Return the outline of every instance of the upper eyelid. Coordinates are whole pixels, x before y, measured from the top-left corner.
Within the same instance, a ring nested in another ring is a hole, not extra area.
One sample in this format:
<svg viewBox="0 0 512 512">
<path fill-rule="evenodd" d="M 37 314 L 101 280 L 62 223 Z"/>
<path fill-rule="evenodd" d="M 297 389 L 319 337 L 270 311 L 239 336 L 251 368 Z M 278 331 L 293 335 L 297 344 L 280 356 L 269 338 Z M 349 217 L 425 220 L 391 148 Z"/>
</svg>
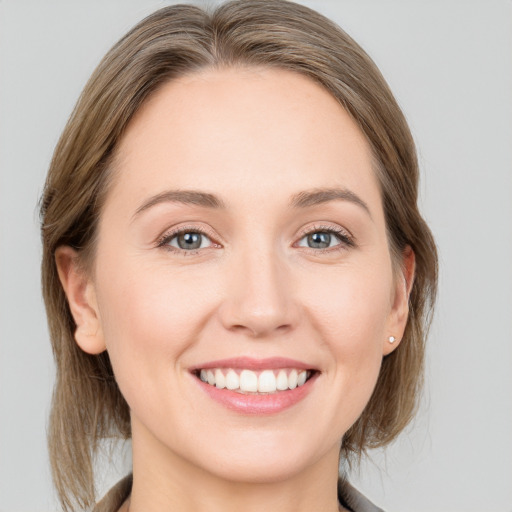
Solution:
<svg viewBox="0 0 512 512">
<path fill-rule="evenodd" d="M 302 237 L 311 233 L 325 231 L 337 234 L 344 235 L 351 240 L 355 240 L 354 235 L 347 229 L 338 225 L 317 224 L 303 229 L 299 232 L 301 237 Z"/>
</svg>

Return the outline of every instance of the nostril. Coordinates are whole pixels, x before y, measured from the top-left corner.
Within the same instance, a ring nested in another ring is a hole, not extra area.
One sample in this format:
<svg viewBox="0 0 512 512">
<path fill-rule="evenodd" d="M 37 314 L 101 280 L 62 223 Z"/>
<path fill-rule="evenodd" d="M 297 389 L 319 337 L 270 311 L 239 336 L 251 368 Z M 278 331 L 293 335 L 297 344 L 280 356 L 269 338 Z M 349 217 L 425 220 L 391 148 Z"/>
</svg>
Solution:
<svg viewBox="0 0 512 512">
<path fill-rule="evenodd" d="M 252 338 L 257 338 L 270 337 L 277 334 L 284 334 L 293 329 L 293 325 L 290 323 L 281 322 L 275 318 L 254 315 L 245 322 L 234 323 L 225 327 L 232 332 L 244 333 Z"/>
</svg>

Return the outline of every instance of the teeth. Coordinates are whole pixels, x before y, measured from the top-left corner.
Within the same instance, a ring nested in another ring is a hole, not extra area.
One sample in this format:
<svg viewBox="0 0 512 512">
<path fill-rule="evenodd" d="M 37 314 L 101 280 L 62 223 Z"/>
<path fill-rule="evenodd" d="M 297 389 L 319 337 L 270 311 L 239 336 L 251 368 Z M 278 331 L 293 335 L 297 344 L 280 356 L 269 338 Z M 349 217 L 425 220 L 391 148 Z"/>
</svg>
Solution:
<svg viewBox="0 0 512 512">
<path fill-rule="evenodd" d="M 308 376 L 308 371 L 293 369 L 287 371 L 283 369 L 277 370 L 265 370 L 260 373 L 245 369 L 238 372 L 232 369 L 218 369 L 200 370 L 199 377 L 202 381 L 218 388 L 238 391 L 242 393 L 274 393 L 278 391 L 283 391 L 296 388 L 305 384 Z"/>
<path fill-rule="evenodd" d="M 288 377 L 285 371 L 284 370 L 280 370 L 278 374 L 277 379 L 276 386 L 277 390 L 284 390 L 288 389 Z"/>
<path fill-rule="evenodd" d="M 290 389 L 293 389 L 297 387 L 298 374 L 296 370 L 292 370 L 288 378 L 288 384 Z"/>
<path fill-rule="evenodd" d="M 239 388 L 239 378 L 238 374 L 234 371 L 233 370 L 229 370 L 226 377 L 226 388 L 230 390 L 234 390 Z"/>
<path fill-rule="evenodd" d="M 264 370 L 260 375 L 258 379 L 258 392 L 276 392 L 276 378 L 272 370 Z"/>
<path fill-rule="evenodd" d="M 224 375 L 220 369 L 215 370 L 215 383 L 216 387 L 222 389 L 226 387 L 226 380 L 224 376 Z"/>
<path fill-rule="evenodd" d="M 240 390 L 244 392 L 254 392 L 258 391 L 258 376 L 253 371 L 247 370 L 243 370 L 240 375 Z"/>
</svg>

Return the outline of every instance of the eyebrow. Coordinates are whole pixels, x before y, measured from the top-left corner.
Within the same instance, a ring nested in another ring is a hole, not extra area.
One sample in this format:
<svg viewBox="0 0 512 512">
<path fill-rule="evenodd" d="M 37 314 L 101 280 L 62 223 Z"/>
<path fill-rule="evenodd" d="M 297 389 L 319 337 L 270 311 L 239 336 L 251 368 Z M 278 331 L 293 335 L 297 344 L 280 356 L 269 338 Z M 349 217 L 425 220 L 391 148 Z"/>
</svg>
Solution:
<svg viewBox="0 0 512 512">
<path fill-rule="evenodd" d="M 340 200 L 347 201 L 359 206 L 367 212 L 371 219 L 372 215 L 368 206 L 357 194 L 347 189 L 339 188 L 320 188 L 307 191 L 303 191 L 293 196 L 290 202 L 290 205 L 295 208 L 305 208 L 318 205 L 335 200 Z"/>
<path fill-rule="evenodd" d="M 223 200 L 214 194 L 196 190 L 169 190 L 151 197 L 142 204 L 134 213 L 133 218 L 152 207 L 162 203 L 177 203 L 194 205 L 212 209 L 227 209 Z M 356 194 L 348 189 L 336 188 L 318 188 L 313 190 L 302 191 L 292 196 L 289 204 L 293 208 L 303 209 L 336 200 L 342 200 L 350 202 L 359 206 L 366 211 L 371 219 L 371 214 L 368 205 Z"/>
<path fill-rule="evenodd" d="M 221 199 L 214 195 L 206 192 L 191 190 L 169 190 L 151 197 L 140 206 L 135 212 L 133 217 L 136 217 L 144 211 L 158 204 L 168 202 L 195 205 L 215 209 L 225 209 L 225 204 Z"/>
</svg>

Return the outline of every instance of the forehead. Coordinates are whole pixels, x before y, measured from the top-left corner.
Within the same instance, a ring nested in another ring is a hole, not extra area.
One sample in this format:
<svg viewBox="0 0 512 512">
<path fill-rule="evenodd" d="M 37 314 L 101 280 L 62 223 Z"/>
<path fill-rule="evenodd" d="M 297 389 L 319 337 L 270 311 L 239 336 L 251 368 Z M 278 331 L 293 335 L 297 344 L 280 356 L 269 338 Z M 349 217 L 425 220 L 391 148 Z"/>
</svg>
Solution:
<svg viewBox="0 0 512 512">
<path fill-rule="evenodd" d="M 118 148 L 115 167 L 118 172 L 115 187 L 119 193 L 130 195 L 129 201 L 138 202 L 143 195 L 154 194 L 166 189 L 182 189 L 199 188 L 220 195 L 250 194 L 264 198 L 274 197 L 278 191 L 283 195 L 291 195 L 303 189 L 340 186 L 365 195 L 368 202 L 380 201 L 379 187 L 372 166 L 371 150 L 364 136 L 354 121 L 331 94 L 307 77 L 285 70 L 263 68 L 206 69 L 169 81 L 153 94 L 132 119 Z"/>
</svg>

